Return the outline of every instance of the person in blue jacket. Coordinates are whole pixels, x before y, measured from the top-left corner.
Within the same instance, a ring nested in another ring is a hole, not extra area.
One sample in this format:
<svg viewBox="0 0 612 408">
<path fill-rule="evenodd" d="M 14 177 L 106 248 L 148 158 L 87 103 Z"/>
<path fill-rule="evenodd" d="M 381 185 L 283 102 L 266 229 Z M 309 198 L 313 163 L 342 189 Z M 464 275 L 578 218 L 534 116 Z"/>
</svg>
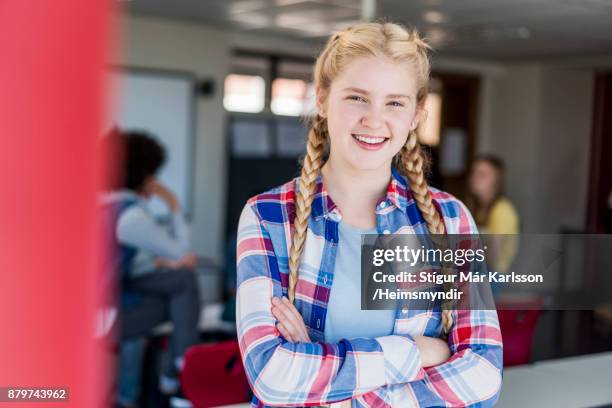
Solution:
<svg viewBox="0 0 612 408">
<path fill-rule="evenodd" d="M 178 374 L 183 364 L 183 355 L 187 348 L 198 342 L 198 325 L 200 309 L 199 293 L 195 274 L 196 256 L 190 249 L 189 229 L 176 196 L 155 177 L 166 160 L 165 149 L 151 136 L 138 132 L 113 132 L 114 143 L 119 147 L 123 157 L 124 171 L 119 177 L 120 185 L 104 197 L 103 206 L 110 210 L 113 236 L 116 245 L 115 256 L 117 260 L 120 292 L 121 320 L 119 337 L 121 342 L 118 402 L 120 406 L 129 407 L 136 406 L 139 393 L 140 374 L 145 341 L 152 328 L 169 319 L 173 325 L 169 348 L 160 377 L 160 392 L 171 395 L 179 392 Z M 147 206 L 147 200 L 156 195 L 167 205 L 169 212 L 168 225 L 163 226 L 159 224 Z"/>
</svg>

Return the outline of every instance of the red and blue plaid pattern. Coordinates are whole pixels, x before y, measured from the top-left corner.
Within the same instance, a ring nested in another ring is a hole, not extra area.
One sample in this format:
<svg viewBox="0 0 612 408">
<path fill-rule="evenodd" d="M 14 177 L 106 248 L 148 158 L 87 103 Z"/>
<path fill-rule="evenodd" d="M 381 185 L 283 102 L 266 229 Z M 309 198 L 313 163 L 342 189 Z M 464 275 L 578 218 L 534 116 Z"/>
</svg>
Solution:
<svg viewBox="0 0 612 408">
<path fill-rule="evenodd" d="M 271 298 L 288 295 L 288 256 L 292 233 L 295 208 L 294 204 L 297 179 L 250 199 L 244 208 L 239 222 L 237 252 L 237 274 L 238 284 L 236 317 L 239 343 L 244 365 L 254 395 L 251 406 L 256 407 L 281 406 L 311 406 L 351 399 L 352 407 L 488 407 L 495 405 L 499 395 L 502 375 L 502 341 L 496 310 L 453 310 L 454 323 L 448 337 L 452 357 L 439 366 L 424 369 L 413 336 L 441 337 L 443 330 L 440 311 L 410 310 L 406 307 L 398 307 L 393 334 L 384 337 L 344 339 L 336 343 L 325 343 L 324 338 L 325 315 L 334 274 L 334 263 L 338 240 L 338 224 L 342 215 L 327 193 L 319 176 L 296 288 L 295 305 L 303 318 L 309 332 L 312 343 L 290 343 L 281 336 L 275 326 L 276 321 L 271 312 Z M 386 196 L 376 206 L 377 229 L 379 234 L 428 234 L 427 226 L 408 188 L 406 179 L 394 169 Z M 472 217 L 464 205 L 450 194 L 431 188 L 433 202 L 442 215 L 448 234 L 476 234 L 477 230 Z"/>
</svg>

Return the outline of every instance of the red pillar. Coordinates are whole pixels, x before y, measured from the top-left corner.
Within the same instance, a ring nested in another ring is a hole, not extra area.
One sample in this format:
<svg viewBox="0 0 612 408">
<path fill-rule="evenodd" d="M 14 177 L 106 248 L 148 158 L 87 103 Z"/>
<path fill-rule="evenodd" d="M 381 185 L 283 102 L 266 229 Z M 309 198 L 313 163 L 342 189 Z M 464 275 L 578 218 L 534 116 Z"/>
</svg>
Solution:
<svg viewBox="0 0 612 408">
<path fill-rule="evenodd" d="M 101 394 L 103 360 L 93 338 L 97 274 L 95 210 L 97 181 L 96 144 L 101 125 L 103 88 L 102 75 L 107 53 L 111 1 L 102 0 L 70 1 L 60 0 L 46 1 L 0 0 L 0 387 L 69 387 L 70 403 L 36 404 L 6 404 L 18 406 L 96 407 Z"/>
</svg>

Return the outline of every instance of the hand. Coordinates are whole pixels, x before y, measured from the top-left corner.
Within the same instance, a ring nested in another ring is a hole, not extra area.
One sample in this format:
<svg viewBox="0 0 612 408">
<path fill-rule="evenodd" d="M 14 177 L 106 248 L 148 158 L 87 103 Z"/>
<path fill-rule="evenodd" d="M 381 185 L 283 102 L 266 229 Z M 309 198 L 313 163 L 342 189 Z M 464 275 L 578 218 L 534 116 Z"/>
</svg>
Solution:
<svg viewBox="0 0 612 408">
<path fill-rule="evenodd" d="M 156 195 L 165 202 L 169 207 L 171 211 L 175 213 L 180 211 L 180 206 L 178 200 L 173 192 L 155 178 L 151 178 L 148 184 L 148 189 L 151 194 Z"/>
<path fill-rule="evenodd" d="M 179 260 L 180 266 L 182 268 L 193 270 L 197 269 L 197 255 L 193 252 L 186 254 L 184 257 Z"/>
<path fill-rule="evenodd" d="M 293 343 L 302 342 L 311 342 L 310 338 L 302 317 L 292 303 L 284 296 L 281 301 L 276 297 L 272 297 L 272 312 L 274 316 L 279 322 L 277 327 L 281 335 L 288 341 Z"/>
<path fill-rule="evenodd" d="M 451 353 L 447 341 L 437 338 L 422 336 L 413 336 L 415 342 L 420 353 L 423 367 L 432 367 L 446 362 L 450 357 Z"/>
<path fill-rule="evenodd" d="M 155 258 L 155 264 L 156 268 L 179 269 L 186 269 L 195 270 L 197 266 L 197 255 L 193 253 L 189 253 L 178 260 L 173 260 L 165 258 L 159 257 Z"/>
</svg>

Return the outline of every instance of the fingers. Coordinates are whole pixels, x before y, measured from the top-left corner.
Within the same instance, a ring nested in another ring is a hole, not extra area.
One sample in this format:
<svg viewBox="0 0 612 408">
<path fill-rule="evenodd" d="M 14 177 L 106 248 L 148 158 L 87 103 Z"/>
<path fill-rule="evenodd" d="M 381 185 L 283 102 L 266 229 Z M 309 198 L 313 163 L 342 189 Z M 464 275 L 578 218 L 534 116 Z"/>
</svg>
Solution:
<svg viewBox="0 0 612 408">
<path fill-rule="evenodd" d="M 287 329 L 290 333 L 292 338 L 299 337 L 300 331 L 293 317 L 284 305 L 282 305 L 282 302 L 278 302 L 278 304 L 272 308 L 272 312 L 276 317 Z"/>
<path fill-rule="evenodd" d="M 197 265 L 197 258 L 195 254 L 193 253 L 189 253 L 182 258 L 181 263 L 182 266 L 188 269 L 196 269 Z"/>
<path fill-rule="evenodd" d="M 297 327 L 300 332 L 300 336 L 303 342 L 310 342 L 310 339 L 307 328 L 301 315 L 295 306 L 295 305 L 290 302 L 287 297 L 283 297 L 281 301 L 285 304 L 286 307 L 290 314 L 294 317 L 294 321 Z"/>
<path fill-rule="evenodd" d="M 287 341 L 292 342 L 297 342 L 293 337 L 290 332 L 285 326 L 283 323 L 279 322 L 277 326 L 278 329 L 280 333 Z"/>
<path fill-rule="evenodd" d="M 176 269 L 177 267 L 177 261 L 173 261 L 169 259 L 160 257 L 156 257 L 154 261 L 155 265 L 157 268 Z"/>
<path fill-rule="evenodd" d="M 286 307 L 289 314 L 292 315 L 297 327 L 300 331 L 302 336 L 307 339 L 309 337 L 302 317 L 293 304 L 286 297 L 282 297 L 281 301 Z"/>
<path fill-rule="evenodd" d="M 295 342 L 299 341 L 308 342 L 310 341 L 305 325 L 301 316 L 295 307 L 285 298 L 286 301 L 282 301 L 275 297 L 271 300 L 273 304 L 272 309 L 273 316 L 279 321 L 279 326 L 277 326 L 285 338 L 289 341 L 289 337 Z M 281 329 L 280 323 L 282 327 L 287 333 L 288 337 Z"/>
<path fill-rule="evenodd" d="M 161 268 L 165 267 L 166 264 L 164 259 L 160 257 L 156 257 L 154 260 L 155 269 L 156 268 Z"/>
</svg>

